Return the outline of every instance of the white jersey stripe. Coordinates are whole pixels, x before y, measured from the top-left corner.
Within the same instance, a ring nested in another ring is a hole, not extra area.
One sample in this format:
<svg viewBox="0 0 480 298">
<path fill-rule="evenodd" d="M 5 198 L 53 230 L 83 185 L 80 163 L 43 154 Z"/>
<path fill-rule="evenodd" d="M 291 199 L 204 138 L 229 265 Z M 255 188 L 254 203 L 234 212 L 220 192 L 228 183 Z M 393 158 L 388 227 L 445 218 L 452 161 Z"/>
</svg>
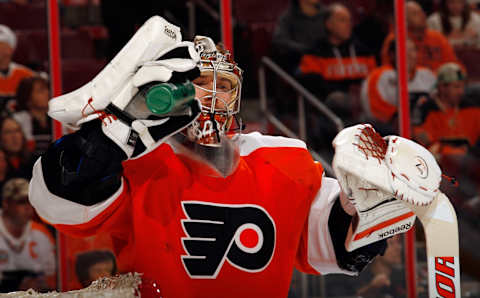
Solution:
<svg viewBox="0 0 480 298">
<path fill-rule="evenodd" d="M 30 202 L 40 216 L 45 220 L 51 224 L 59 224 L 74 225 L 87 223 L 109 207 L 120 195 L 123 191 L 124 185 L 123 177 L 120 188 L 109 199 L 91 206 L 85 206 L 62 198 L 55 195 L 49 191 L 44 181 L 41 163 L 41 157 L 36 162 L 33 169 L 33 177 L 30 183 L 29 192 L 29 196 Z"/>
<path fill-rule="evenodd" d="M 341 273 L 349 275 L 354 275 L 355 273 L 344 270 L 338 267 L 328 225 L 328 221 L 331 209 L 340 192 L 340 187 L 337 181 L 333 178 L 323 177 L 322 181 L 322 185 L 311 206 L 308 225 L 308 262 L 315 270 L 321 274 Z"/>
<path fill-rule="evenodd" d="M 256 150 L 262 148 L 288 147 L 294 147 L 298 148 L 307 149 L 306 145 L 303 141 L 296 139 L 279 136 L 273 136 L 263 135 L 258 132 L 251 132 L 253 133 L 239 135 L 235 141 L 239 145 L 240 156 L 247 156 Z"/>
</svg>

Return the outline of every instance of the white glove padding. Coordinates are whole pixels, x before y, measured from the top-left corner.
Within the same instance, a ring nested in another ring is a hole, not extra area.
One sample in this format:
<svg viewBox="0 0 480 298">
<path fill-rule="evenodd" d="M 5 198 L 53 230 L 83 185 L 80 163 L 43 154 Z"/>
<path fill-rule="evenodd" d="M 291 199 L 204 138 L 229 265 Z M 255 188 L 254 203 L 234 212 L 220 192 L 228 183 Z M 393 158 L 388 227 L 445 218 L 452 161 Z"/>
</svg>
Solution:
<svg viewBox="0 0 480 298">
<path fill-rule="evenodd" d="M 151 82 L 169 82 L 174 72 L 184 73 L 192 70 L 197 67 L 200 60 L 199 54 L 195 51 L 193 42 L 185 41 L 174 45 L 167 49 L 162 55 L 172 51 L 177 51 L 182 48 L 186 48 L 185 53 L 188 53 L 189 57 L 181 58 L 162 59 L 143 63 L 133 75 L 130 80 L 126 83 L 116 97 L 112 99 L 111 103 L 123 111 L 133 98 L 134 95 L 138 92 L 140 87 Z"/>
<path fill-rule="evenodd" d="M 180 58 L 173 58 L 148 62 L 144 63 L 141 67 L 135 74 L 132 80 L 135 87 L 141 86 L 150 82 L 156 81 L 165 82 L 169 81 L 172 76 L 173 71 L 178 72 L 186 72 L 195 68 L 200 60 L 199 55 L 194 48 L 194 43 L 185 41 L 175 45 L 175 48 L 186 47 L 190 56 L 190 59 Z"/>
<path fill-rule="evenodd" d="M 102 132 L 126 153 L 128 159 L 132 159 L 137 141 L 137 137 L 141 140 L 145 150 L 133 158 L 138 158 L 152 151 L 165 141 L 169 137 L 176 134 L 192 123 L 197 118 L 198 112 L 191 116 L 173 117 L 169 117 L 156 120 L 148 120 L 142 119 L 134 120 L 130 126 L 124 122 L 118 119 L 113 115 L 96 113 L 82 119 L 77 125 L 78 127 L 83 123 L 91 121 L 100 118 L 102 122 Z M 152 127 L 156 127 L 164 125 L 169 127 L 162 130 L 163 134 L 153 136 L 149 130 Z M 193 110 L 200 111 L 201 106 L 197 99 L 195 100 L 191 107 L 196 106 Z"/>
<path fill-rule="evenodd" d="M 396 136 L 390 136 L 382 139 L 373 129 L 370 125 L 358 125 L 342 130 L 333 141 L 335 152 L 333 163 L 333 168 L 342 189 L 349 198 L 342 197 L 342 206 L 347 210 L 353 206 L 357 213 L 350 227 L 346 242 L 346 247 L 349 251 L 396 234 L 408 231 L 414 224 L 415 216 L 409 205 L 423 205 L 430 204 L 438 193 L 441 176 L 440 168 L 429 151 L 412 141 Z"/>
<path fill-rule="evenodd" d="M 200 59 L 194 48 L 193 42 L 181 42 L 180 28 L 169 23 L 161 17 L 154 16 L 145 23 L 106 67 L 90 82 L 78 89 L 69 93 L 52 99 L 49 103 L 49 116 L 71 127 L 75 127 L 78 122 L 89 115 L 104 110 L 111 102 L 122 111 L 138 91 L 138 87 L 146 83 L 154 81 L 168 81 L 171 77 L 173 71 L 183 72 L 195 68 Z M 157 59 L 176 49 L 183 47 L 187 49 L 185 58 L 173 58 L 162 61 Z"/>
</svg>

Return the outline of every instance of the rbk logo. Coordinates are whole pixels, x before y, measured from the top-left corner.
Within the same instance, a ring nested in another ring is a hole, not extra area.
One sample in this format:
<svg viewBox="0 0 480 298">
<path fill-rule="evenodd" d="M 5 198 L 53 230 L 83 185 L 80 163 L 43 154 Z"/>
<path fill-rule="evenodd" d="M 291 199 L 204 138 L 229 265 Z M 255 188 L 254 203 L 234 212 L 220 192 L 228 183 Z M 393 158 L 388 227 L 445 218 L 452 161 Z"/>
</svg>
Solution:
<svg viewBox="0 0 480 298">
<path fill-rule="evenodd" d="M 273 219 L 262 207 L 255 205 L 237 205 L 217 204 L 193 201 L 183 201 L 182 206 L 187 219 L 182 220 L 182 226 L 187 237 L 182 238 L 182 244 L 187 254 L 181 257 L 185 269 L 191 278 L 198 278 L 211 279 L 216 278 L 226 260 L 237 269 L 252 273 L 264 270 L 270 262 L 274 254 L 276 231 Z"/>
</svg>

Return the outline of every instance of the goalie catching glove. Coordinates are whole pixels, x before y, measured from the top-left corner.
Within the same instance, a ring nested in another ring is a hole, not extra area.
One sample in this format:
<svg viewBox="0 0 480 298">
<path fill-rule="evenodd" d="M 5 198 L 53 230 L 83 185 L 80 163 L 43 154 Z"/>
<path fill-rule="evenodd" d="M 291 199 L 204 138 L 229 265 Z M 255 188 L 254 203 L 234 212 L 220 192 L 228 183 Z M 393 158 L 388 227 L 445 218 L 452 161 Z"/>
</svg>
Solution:
<svg viewBox="0 0 480 298">
<path fill-rule="evenodd" d="M 441 177 L 441 170 L 430 152 L 413 141 L 397 136 L 388 136 L 383 138 L 369 125 L 358 125 L 342 130 L 333 141 L 335 152 L 333 163 L 333 168 L 342 190 L 347 195 L 340 198 L 343 207 L 346 212 L 354 216 L 345 241 L 345 247 L 349 251 L 409 230 L 413 226 L 416 217 L 410 206 L 415 205 L 428 205 L 440 194 L 439 188 Z"/>
</svg>

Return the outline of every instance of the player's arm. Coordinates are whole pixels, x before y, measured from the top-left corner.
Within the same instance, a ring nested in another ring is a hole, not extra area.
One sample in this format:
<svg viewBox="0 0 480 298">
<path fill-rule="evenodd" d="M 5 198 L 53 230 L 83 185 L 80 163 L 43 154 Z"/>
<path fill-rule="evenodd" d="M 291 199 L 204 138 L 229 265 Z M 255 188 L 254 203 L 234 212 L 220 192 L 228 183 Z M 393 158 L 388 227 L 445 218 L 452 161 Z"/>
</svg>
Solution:
<svg viewBox="0 0 480 298">
<path fill-rule="evenodd" d="M 306 273 L 317 274 L 324 274 L 339 273 L 351 275 L 357 274 L 378 255 L 383 253 L 386 247 L 386 241 L 380 241 L 352 251 L 347 251 L 344 244 L 347 238 L 348 230 L 354 219 L 353 213 L 347 207 L 347 211 L 342 205 L 340 197 L 344 196 L 336 179 L 327 177 L 323 177 L 320 189 L 311 205 L 307 226 L 302 237 L 297 257 L 297 269 Z"/>
<path fill-rule="evenodd" d="M 79 127 L 79 131 L 63 137 L 51 145 L 45 154 L 35 163 L 30 190 L 30 200 L 40 216 L 52 224 L 63 225 L 79 225 L 103 216 L 101 222 L 108 219 L 104 214 L 118 208 L 119 200 L 128 197 L 128 189 L 122 175 L 122 161 L 145 154 L 159 146 L 164 140 L 190 124 L 198 116 L 200 109 L 198 101 L 194 100 L 189 105 L 189 113 L 183 115 L 153 119 L 126 119 L 121 109 L 126 107 L 134 94 L 144 85 L 151 82 L 164 82 L 183 81 L 190 76 L 198 75 L 197 63 L 199 59 L 191 43 L 172 40 L 172 36 L 179 38 L 180 30 L 158 17 L 154 17 L 138 30 L 134 36 L 112 61 L 89 83 L 79 89 L 50 101 L 49 106 L 49 115 L 66 124 Z M 113 106 L 116 114 L 110 114 Z M 111 89 L 116 86 L 118 90 Z"/>
</svg>

